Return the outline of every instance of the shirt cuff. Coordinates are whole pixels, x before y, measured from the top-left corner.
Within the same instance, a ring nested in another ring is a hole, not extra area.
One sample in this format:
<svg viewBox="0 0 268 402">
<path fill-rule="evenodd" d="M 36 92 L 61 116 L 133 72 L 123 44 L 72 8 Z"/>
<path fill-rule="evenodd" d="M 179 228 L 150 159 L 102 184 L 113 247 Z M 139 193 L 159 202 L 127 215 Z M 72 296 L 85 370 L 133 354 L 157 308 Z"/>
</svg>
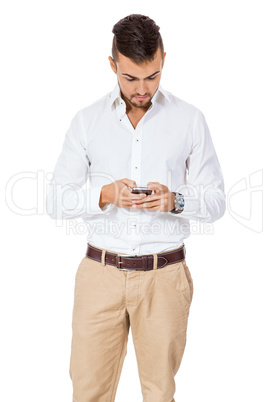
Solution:
<svg viewBox="0 0 268 402">
<path fill-rule="evenodd" d="M 200 210 L 200 200 L 195 198 L 194 198 L 189 197 L 188 199 L 186 195 L 184 198 L 185 199 L 185 203 L 183 212 L 184 214 L 189 216 L 189 220 L 191 216 L 192 215 L 198 215 L 198 214 Z"/>
<path fill-rule="evenodd" d="M 94 187 L 89 189 L 88 198 L 87 210 L 89 214 L 92 213 L 109 213 L 111 209 L 113 204 L 109 203 L 104 206 L 101 208 L 99 205 L 101 191 L 103 186 L 97 186 L 99 187 Z"/>
<path fill-rule="evenodd" d="M 182 217 L 186 219 L 193 219 L 200 214 L 201 207 L 200 203 L 200 199 L 199 199 L 195 197 L 188 196 L 184 196 L 185 203 L 183 211 L 180 213 L 175 214 L 169 211 L 168 214 L 175 216 Z"/>
</svg>

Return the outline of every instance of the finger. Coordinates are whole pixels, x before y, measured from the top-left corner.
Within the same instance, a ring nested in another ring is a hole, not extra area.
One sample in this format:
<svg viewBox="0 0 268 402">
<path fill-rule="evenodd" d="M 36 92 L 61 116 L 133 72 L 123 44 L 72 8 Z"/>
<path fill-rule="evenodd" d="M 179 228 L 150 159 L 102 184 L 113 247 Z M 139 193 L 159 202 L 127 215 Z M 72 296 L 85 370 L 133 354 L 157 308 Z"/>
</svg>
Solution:
<svg viewBox="0 0 268 402">
<path fill-rule="evenodd" d="M 130 186 L 126 185 L 122 184 L 124 185 L 120 188 L 120 193 L 122 197 L 129 197 L 131 194 L 131 190 L 132 190 Z"/>
<path fill-rule="evenodd" d="M 148 188 L 154 190 L 155 193 L 162 193 L 163 191 L 163 185 L 158 182 L 150 182 L 148 183 L 147 184 Z"/>
<path fill-rule="evenodd" d="M 138 200 L 143 199 L 147 197 L 145 194 L 134 194 L 130 193 L 128 197 L 129 200 Z"/>
<path fill-rule="evenodd" d="M 151 202 L 154 201 L 160 200 L 160 195 L 155 194 L 153 195 L 149 195 L 143 199 L 139 200 L 132 200 L 132 202 L 138 203 L 138 204 Z"/>
<path fill-rule="evenodd" d="M 151 202 L 140 204 L 134 203 L 132 207 L 135 208 L 139 209 L 144 208 L 153 209 L 151 208 L 159 209 L 160 206 L 159 201 L 154 201 L 156 202 Z"/>
<path fill-rule="evenodd" d="M 137 185 L 135 181 L 125 178 L 123 179 L 119 180 L 125 184 L 125 185 L 130 187 L 133 188 L 133 187 L 137 187 Z"/>
<path fill-rule="evenodd" d="M 125 203 L 129 203 L 129 205 L 132 205 L 132 203 L 137 202 L 141 202 L 144 200 L 142 199 L 146 197 L 146 196 L 140 194 L 136 195 L 135 194 L 135 198 L 131 198 L 134 197 L 134 195 L 130 196 L 131 195 L 125 196 L 123 196 L 122 199 Z"/>
<path fill-rule="evenodd" d="M 152 186 L 155 187 L 156 185 L 156 187 L 160 185 L 160 183 L 158 182 L 148 182 L 147 185 L 148 188 Z"/>
</svg>

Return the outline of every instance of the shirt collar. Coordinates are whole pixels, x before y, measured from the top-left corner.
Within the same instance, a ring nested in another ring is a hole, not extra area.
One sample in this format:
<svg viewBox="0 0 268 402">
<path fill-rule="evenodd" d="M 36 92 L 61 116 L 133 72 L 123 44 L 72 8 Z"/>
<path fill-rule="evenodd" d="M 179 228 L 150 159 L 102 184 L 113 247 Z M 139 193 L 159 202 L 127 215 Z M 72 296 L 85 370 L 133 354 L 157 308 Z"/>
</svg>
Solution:
<svg viewBox="0 0 268 402">
<path fill-rule="evenodd" d="M 170 98 L 168 92 L 164 90 L 160 84 L 159 84 L 158 88 L 153 97 L 152 98 L 152 103 L 153 105 L 155 101 L 160 99 L 162 97 L 166 99 L 170 102 Z M 113 90 L 110 94 L 110 106 L 112 107 L 114 103 L 118 98 L 123 101 L 121 97 L 120 88 L 118 82 L 118 80 Z"/>
</svg>

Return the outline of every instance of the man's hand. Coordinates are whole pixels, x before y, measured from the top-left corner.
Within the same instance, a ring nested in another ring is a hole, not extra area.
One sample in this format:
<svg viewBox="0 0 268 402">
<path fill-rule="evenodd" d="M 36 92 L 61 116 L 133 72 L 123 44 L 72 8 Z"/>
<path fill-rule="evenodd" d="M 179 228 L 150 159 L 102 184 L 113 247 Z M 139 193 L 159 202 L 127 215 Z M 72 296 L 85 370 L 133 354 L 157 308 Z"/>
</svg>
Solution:
<svg viewBox="0 0 268 402">
<path fill-rule="evenodd" d="M 167 186 L 163 185 L 158 182 L 149 182 L 147 185 L 149 189 L 154 190 L 154 194 L 148 195 L 143 200 L 138 200 L 132 199 L 133 208 L 146 208 L 152 210 L 157 210 L 161 212 L 168 212 L 174 208 L 174 201 L 175 195 L 171 192 L 169 190 Z"/>
<path fill-rule="evenodd" d="M 132 180 L 124 178 L 125 179 L 118 180 L 108 185 L 104 185 L 102 189 L 100 199 L 99 206 L 102 207 L 107 203 L 111 203 L 119 207 L 132 207 L 132 200 L 139 201 L 147 196 L 143 194 L 131 194 L 131 190 L 129 189 L 137 186 L 136 182 Z"/>
</svg>

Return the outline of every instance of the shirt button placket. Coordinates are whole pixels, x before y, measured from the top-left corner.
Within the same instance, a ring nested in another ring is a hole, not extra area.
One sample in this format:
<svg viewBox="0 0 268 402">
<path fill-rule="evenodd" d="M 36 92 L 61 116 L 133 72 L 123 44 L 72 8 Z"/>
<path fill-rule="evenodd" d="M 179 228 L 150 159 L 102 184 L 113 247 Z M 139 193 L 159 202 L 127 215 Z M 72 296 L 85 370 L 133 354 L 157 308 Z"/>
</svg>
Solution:
<svg viewBox="0 0 268 402">
<path fill-rule="evenodd" d="M 137 128 L 133 132 L 132 150 L 131 167 L 131 179 L 137 183 L 139 187 L 142 179 L 141 176 L 141 156 L 142 134 L 142 123 L 141 121 Z M 134 222 L 132 219 L 132 223 L 130 231 L 130 238 L 132 253 L 139 254 L 140 239 L 140 235 L 137 229 L 139 222 L 139 217 L 141 210 L 137 210 L 130 208 L 135 212 L 135 217 Z"/>
<path fill-rule="evenodd" d="M 131 170 L 132 180 L 136 181 L 137 185 L 140 185 L 141 179 L 141 169 L 140 171 L 141 163 L 141 139 L 142 129 L 140 126 L 139 129 L 134 130 L 133 136 L 132 147 L 132 151 Z"/>
</svg>

